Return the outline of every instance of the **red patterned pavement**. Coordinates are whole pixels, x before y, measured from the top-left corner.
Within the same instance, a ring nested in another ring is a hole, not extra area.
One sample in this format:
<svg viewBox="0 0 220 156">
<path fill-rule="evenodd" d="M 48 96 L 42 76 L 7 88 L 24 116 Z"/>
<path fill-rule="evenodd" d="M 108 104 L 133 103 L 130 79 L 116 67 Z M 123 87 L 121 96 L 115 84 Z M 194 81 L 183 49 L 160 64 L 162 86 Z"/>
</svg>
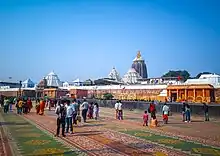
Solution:
<svg viewBox="0 0 220 156">
<path fill-rule="evenodd" d="M 71 135 L 67 135 L 67 137 L 62 139 L 72 145 L 86 151 L 90 155 L 103 155 L 116 156 L 127 155 L 131 156 L 152 155 L 161 155 L 159 154 L 168 155 L 179 155 L 177 156 L 187 155 L 185 153 L 171 149 L 147 142 L 131 136 L 119 133 L 115 131 L 109 130 L 103 125 L 108 125 L 108 120 L 105 120 L 101 122 L 92 122 L 78 127 L 74 127 L 75 134 Z M 23 116 L 27 119 L 32 121 L 47 131 L 51 132 L 51 133 L 55 134 L 56 126 L 56 117 L 51 115 L 39 116 L 34 113 Z"/>
<path fill-rule="evenodd" d="M 213 119 L 209 122 L 204 122 L 204 118 L 199 116 L 192 116 L 192 122 L 190 123 L 186 123 L 182 122 L 180 114 L 174 114 L 173 116 L 169 117 L 169 124 L 165 125 L 160 122 L 160 127 L 154 128 L 149 128 L 145 127 L 144 129 L 159 133 L 172 136 L 177 136 L 183 139 L 188 140 L 194 141 L 206 144 L 220 147 L 220 120 L 218 119 Z M 125 120 L 121 121 L 115 120 L 112 121 L 116 123 L 124 124 L 125 127 L 131 125 L 131 124 L 138 128 L 143 129 L 142 122 L 142 116 L 141 112 L 127 111 L 127 109 L 124 113 L 125 117 Z M 114 109 L 106 108 L 101 108 L 101 116 L 108 118 L 114 119 Z M 158 120 L 162 122 L 162 116 L 158 114 Z"/>
</svg>

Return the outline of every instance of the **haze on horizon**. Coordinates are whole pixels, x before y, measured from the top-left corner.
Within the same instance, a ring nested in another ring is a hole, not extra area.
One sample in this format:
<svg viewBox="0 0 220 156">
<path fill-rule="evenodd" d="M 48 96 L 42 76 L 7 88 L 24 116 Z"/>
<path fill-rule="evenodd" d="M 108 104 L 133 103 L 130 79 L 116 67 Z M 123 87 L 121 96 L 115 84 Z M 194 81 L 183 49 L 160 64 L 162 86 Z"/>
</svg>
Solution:
<svg viewBox="0 0 220 156">
<path fill-rule="evenodd" d="M 0 0 L 0 50 L 1 54 L 0 69 L 0 79 L 6 79 L 10 77 L 17 80 L 30 78 L 37 82 L 44 76 L 53 70 L 57 73 L 61 80 L 65 80 L 70 81 L 76 78 L 84 79 L 93 78 L 106 77 L 114 65 L 122 77 L 131 66 L 132 61 L 135 57 L 138 50 L 140 50 L 148 68 L 149 77 L 158 77 L 170 70 L 186 69 L 193 77 L 200 72 L 207 71 L 220 73 L 219 59 L 220 55 L 220 0 L 186 0 L 182 1 L 172 0 L 148 0 L 144 1 L 138 0 L 134 1 L 130 0 L 107 1 L 99 0 L 78 0 L 74 1 L 68 0 L 22 0 L 18 1 L 8 0 Z"/>
</svg>

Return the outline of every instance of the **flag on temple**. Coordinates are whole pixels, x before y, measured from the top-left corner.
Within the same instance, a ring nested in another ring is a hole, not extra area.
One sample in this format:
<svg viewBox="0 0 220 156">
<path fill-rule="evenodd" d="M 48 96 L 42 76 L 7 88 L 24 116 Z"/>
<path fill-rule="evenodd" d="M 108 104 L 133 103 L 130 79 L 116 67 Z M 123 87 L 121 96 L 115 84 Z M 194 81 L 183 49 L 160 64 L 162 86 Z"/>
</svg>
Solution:
<svg viewBox="0 0 220 156">
<path fill-rule="evenodd" d="M 178 81 L 182 80 L 181 79 L 181 76 L 178 76 Z"/>
</svg>

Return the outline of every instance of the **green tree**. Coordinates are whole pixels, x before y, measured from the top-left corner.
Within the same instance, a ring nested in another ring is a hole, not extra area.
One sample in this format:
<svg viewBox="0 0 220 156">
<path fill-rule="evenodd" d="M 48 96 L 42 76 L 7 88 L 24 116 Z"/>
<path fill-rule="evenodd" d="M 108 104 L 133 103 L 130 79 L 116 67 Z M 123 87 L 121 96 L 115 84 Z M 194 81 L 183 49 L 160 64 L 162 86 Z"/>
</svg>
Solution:
<svg viewBox="0 0 220 156">
<path fill-rule="evenodd" d="M 202 72 L 198 74 L 197 74 L 196 78 L 199 78 L 201 75 L 206 74 L 213 74 L 210 72 Z"/>
<path fill-rule="evenodd" d="M 104 99 L 109 100 L 113 99 L 113 95 L 110 93 L 105 93 L 103 96 Z"/>
<path fill-rule="evenodd" d="M 184 70 L 177 70 L 179 71 L 170 70 L 170 71 L 163 75 L 162 77 L 179 77 L 180 75 L 181 79 L 181 80 L 185 81 L 190 78 L 190 75 L 188 71 Z"/>
</svg>

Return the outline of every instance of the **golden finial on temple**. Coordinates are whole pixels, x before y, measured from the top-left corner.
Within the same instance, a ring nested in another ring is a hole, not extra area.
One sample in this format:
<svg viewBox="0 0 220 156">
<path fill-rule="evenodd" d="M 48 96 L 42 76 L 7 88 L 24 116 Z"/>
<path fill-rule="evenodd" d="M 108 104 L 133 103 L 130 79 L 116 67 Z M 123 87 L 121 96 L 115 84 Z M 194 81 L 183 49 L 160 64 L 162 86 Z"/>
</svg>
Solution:
<svg viewBox="0 0 220 156">
<path fill-rule="evenodd" d="M 137 56 L 137 58 L 141 58 L 141 53 L 142 52 L 138 51 Z"/>
</svg>

